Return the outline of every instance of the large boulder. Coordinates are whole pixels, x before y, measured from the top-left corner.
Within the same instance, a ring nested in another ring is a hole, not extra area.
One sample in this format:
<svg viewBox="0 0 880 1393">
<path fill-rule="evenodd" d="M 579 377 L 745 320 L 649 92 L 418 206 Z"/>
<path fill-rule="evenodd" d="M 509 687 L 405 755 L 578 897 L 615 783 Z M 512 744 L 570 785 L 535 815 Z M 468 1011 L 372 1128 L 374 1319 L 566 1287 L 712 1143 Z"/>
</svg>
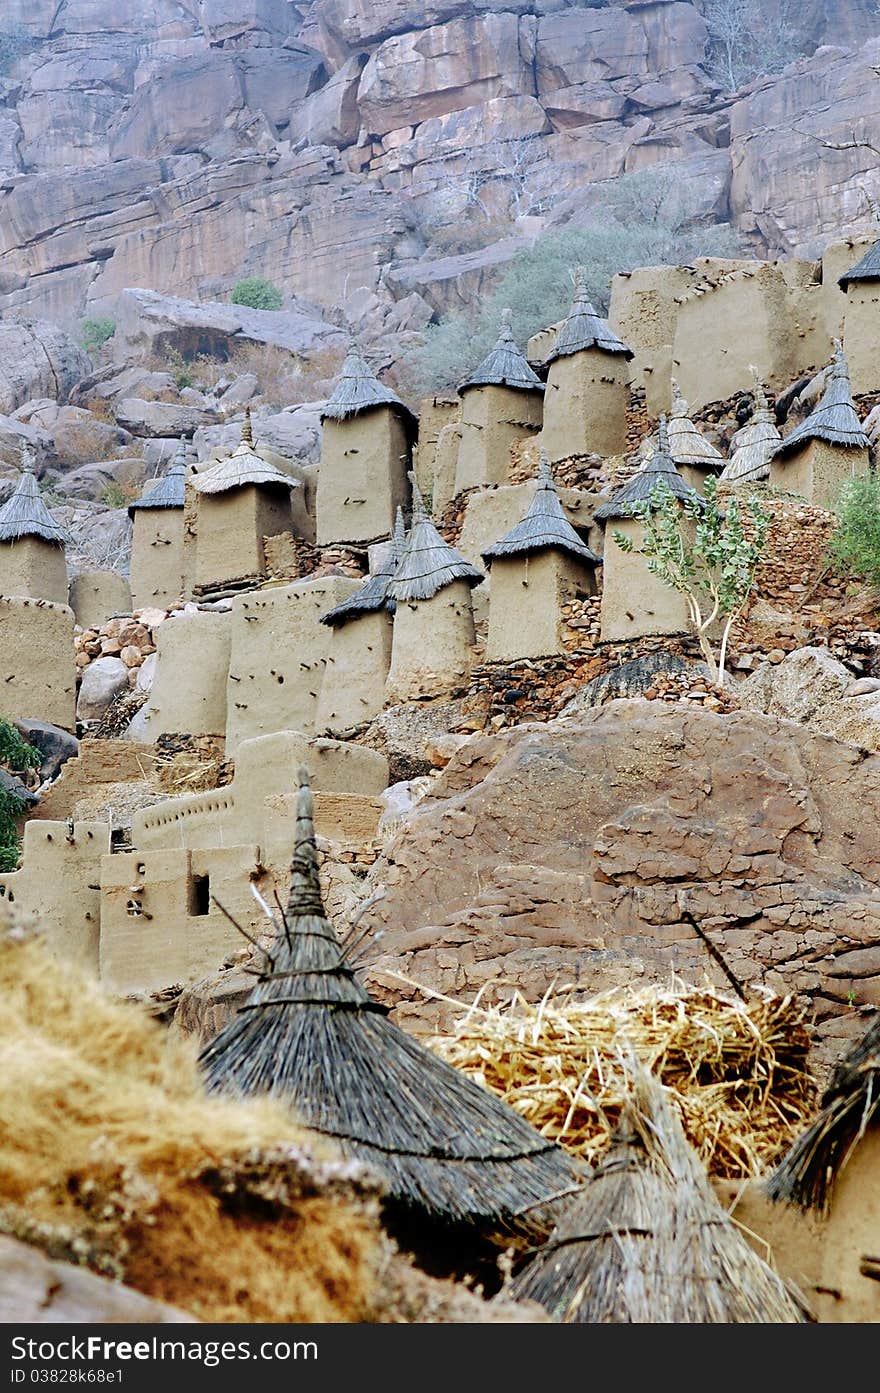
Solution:
<svg viewBox="0 0 880 1393">
<path fill-rule="evenodd" d="M 23 719 L 15 722 L 21 736 L 33 747 L 39 751 L 41 758 L 39 773 L 41 782 L 56 778 L 65 762 L 79 753 L 79 741 L 72 734 L 50 723 L 32 719 Z"/>
<path fill-rule="evenodd" d="M 394 1005 L 399 1019 L 419 1030 L 449 1019 L 454 1009 L 391 974 L 466 1005 L 482 989 L 497 1001 L 515 989 L 536 1002 L 553 983 L 592 992 L 632 983 L 668 980 L 671 971 L 699 984 L 707 977 L 728 986 L 691 916 L 742 983 L 798 994 L 813 1003 L 820 1027 L 863 1029 L 856 1006 L 880 1006 L 880 757 L 780 718 L 745 712 L 721 716 L 687 705 L 621 699 L 574 717 L 470 739 L 452 759 L 366 878 L 365 893 L 383 896 L 366 911 L 362 926 L 383 934 L 362 951 L 370 987 Z"/>
<path fill-rule="evenodd" d="M 120 1283 L 97 1275 L 73 1264 L 51 1259 L 37 1248 L 10 1237 L 0 1236 L 0 1322 L 25 1327 L 31 1324 L 55 1323 L 63 1325 L 88 1323 L 97 1327 L 104 1324 L 134 1324 L 194 1323 L 194 1317 L 178 1309 L 152 1299 Z"/>
<path fill-rule="evenodd" d="M 119 657 L 105 656 L 96 659 L 84 669 L 77 702 L 77 721 L 88 722 L 99 720 L 116 697 L 129 689 L 128 669 Z"/>
<path fill-rule="evenodd" d="M 123 398 L 116 407 L 117 424 L 133 435 L 152 438 L 192 436 L 197 429 L 214 423 L 218 418 L 218 413 L 213 408 L 153 400 L 147 401 L 137 398 Z"/>
<path fill-rule="evenodd" d="M 786 717 L 874 752 L 880 751 L 880 683 L 869 679 L 854 679 L 852 673 L 826 649 L 819 647 L 803 647 L 789 654 L 778 664 L 764 663 L 738 687 L 738 697 L 743 708 Z"/>
<path fill-rule="evenodd" d="M 9 415 L 31 398 L 48 397 L 63 401 L 77 381 L 91 371 L 91 362 L 81 348 L 56 324 L 42 320 L 24 320 L 2 319 L 0 323 L 0 412 Z"/>
</svg>

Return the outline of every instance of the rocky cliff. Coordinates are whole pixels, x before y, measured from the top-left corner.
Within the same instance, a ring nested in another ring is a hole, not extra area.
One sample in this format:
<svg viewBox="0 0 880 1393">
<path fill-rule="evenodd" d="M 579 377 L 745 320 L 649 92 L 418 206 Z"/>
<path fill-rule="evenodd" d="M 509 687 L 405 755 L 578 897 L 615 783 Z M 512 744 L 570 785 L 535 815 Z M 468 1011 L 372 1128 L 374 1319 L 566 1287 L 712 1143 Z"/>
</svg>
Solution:
<svg viewBox="0 0 880 1393">
<path fill-rule="evenodd" d="M 112 313 L 120 290 L 136 285 L 193 299 L 223 298 L 241 275 L 267 275 L 295 300 L 356 322 L 372 313 L 406 334 L 460 293 L 478 293 L 486 274 L 544 228 L 587 217 L 604 180 L 659 165 L 698 194 L 697 217 L 732 222 L 759 255 L 813 252 L 829 235 L 867 229 L 871 217 L 863 189 L 880 194 L 876 155 L 864 142 L 880 145 L 880 15 L 870 0 L 766 6 L 795 12 L 789 66 L 732 93 L 714 73 L 704 4 L 662 0 L 294 0 L 5 0 L 0 34 L 0 308 L 73 322 L 84 314 Z M 461 248 L 465 223 L 475 244 Z"/>
</svg>

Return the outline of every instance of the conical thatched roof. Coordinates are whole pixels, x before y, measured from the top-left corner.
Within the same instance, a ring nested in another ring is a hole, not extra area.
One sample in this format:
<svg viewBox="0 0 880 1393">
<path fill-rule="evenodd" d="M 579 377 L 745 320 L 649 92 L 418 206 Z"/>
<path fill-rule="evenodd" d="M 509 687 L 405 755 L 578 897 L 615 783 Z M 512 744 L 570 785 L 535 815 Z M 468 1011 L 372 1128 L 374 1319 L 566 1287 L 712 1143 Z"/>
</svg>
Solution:
<svg viewBox="0 0 880 1393">
<path fill-rule="evenodd" d="M 766 1188 L 772 1199 L 791 1202 L 803 1208 L 826 1209 L 830 1202 L 835 1181 L 869 1127 L 880 1124 L 880 1020 L 879 1016 L 863 1037 L 838 1065 L 821 1100 L 821 1110 L 815 1122 L 793 1145 L 772 1174 Z"/>
<path fill-rule="evenodd" d="M 838 278 L 838 282 L 844 289 L 851 283 L 871 281 L 880 279 L 880 239 L 872 245 L 861 259 L 848 271 Z"/>
<path fill-rule="evenodd" d="M 297 1121 L 334 1140 L 348 1157 L 359 1159 L 384 1176 L 391 1200 L 448 1222 L 468 1221 L 490 1228 L 530 1225 L 517 1212 L 546 1202 L 571 1185 L 580 1167 L 501 1101 L 463 1075 L 387 1019 L 387 1009 L 372 999 L 357 979 L 325 915 L 319 881 L 308 773 L 301 769 L 290 893 L 285 920 L 248 1001 L 199 1056 L 209 1090 L 249 1095 L 272 1094 L 286 1099 Z"/>
<path fill-rule="evenodd" d="M 552 349 L 545 361 L 548 365 L 560 357 L 593 348 L 605 353 L 621 355 L 628 359 L 634 358 L 633 351 L 618 338 L 604 319 L 598 315 L 589 299 L 584 267 L 577 267 L 575 271 L 575 297 L 569 314 L 559 329 Z"/>
<path fill-rule="evenodd" d="M 594 515 L 595 520 L 601 522 L 620 519 L 628 519 L 630 515 L 625 505 L 650 499 L 656 485 L 663 479 L 678 499 L 699 503 L 700 495 L 686 484 L 676 468 L 670 455 L 666 419 L 662 416 L 658 432 L 658 439 L 651 456 L 645 459 L 639 469 L 617 492 L 607 503 L 600 505 Z"/>
<path fill-rule="evenodd" d="M 290 490 L 300 487 L 299 481 L 286 474 L 260 456 L 254 447 L 250 411 L 246 408 L 240 443 L 230 455 L 200 473 L 193 475 L 191 482 L 194 489 L 201 494 L 218 494 L 249 485 Z"/>
<path fill-rule="evenodd" d="M 531 554 L 549 549 L 562 550 L 594 565 L 601 564 L 601 559 L 585 545 L 567 519 L 556 489 L 547 453 L 541 450 L 537 489 L 525 517 L 505 537 L 482 552 L 483 559 L 490 562 L 497 557 Z"/>
<path fill-rule="evenodd" d="M 63 547 L 67 539 L 66 533 L 54 519 L 40 496 L 33 453 L 24 442 L 21 447 L 21 474 L 17 485 L 10 497 L 0 508 L 0 541 L 13 542 L 29 537 L 34 537 Z"/>
<path fill-rule="evenodd" d="M 755 381 L 755 406 L 749 423 L 736 435 L 736 446 L 721 474 L 721 480 L 733 484 L 758 481 L 770 477 L 770 459 L 781 438 L 775 422 L 775 416 L 768 404 L 763 385 L 756 369 L 752 368 Z"/>
<path fill-rule="evenodd" d="M 388 587 L 389 594 L 395 601 L 424 600 L 431 598 L 440 590 L 455 581 L 462 580 L 472 587 L 485 579 L 484 574 L 471 564 L 443 539 L 427 513 L 414 474 L 410 472 L 413 496 L 413 510 L 412 525 L 399 565 Z"/>
<path fill-rule="evenodd" d="M 751 1249 L 716 1198 L 707 1177 L 658 1081 L 640 1069 L 607 1157 L 564 1210 L 550 1238 L 512 1282 L 512 1297 L 536 1300 L 562 1323 L 798 1323 L 803 1317 L 791 1294 L 769 1266 Z"/>
<path fill-rule="evenodd" d="M 395 528 L 385 560 L 377 571 L 366 578 L 361 588 L 322 616 L 320 622 L 331 627 L 340 626 L 364 614 L 376 612 L 384 609 L 392 613 L 396 610 L 396 602 L 389 594 L 389 584 L 402 557 L 405 546 L 405 532 L 402 509 L 398 508 Z"/>
<path fill-rule="evenodd" d="M 376 407 L 385 406 L 394 407 L 404 416 L 411 427 L 417 422 L 417 418 L 394 391 L 382 383 L 367 363 L 359 345 L 352 341 L 335 386 L 323 409 L 322 419 L 345 420 Z"/>
<path fill-rule="evenodd" d="M 804 444 L 814 440 L 819 440 L 844 447 L 868 448 L 870 442 L 859 421 L 853 404 L 848 366 L 841 341 L 835 340 L 835 356 L 826 387 L 820 402 L 808 416 L 775 448 L 774 457 L 783 458 Z"/>
<path fill-rule="evenodd" d="M 129 517 L 138 509 L 169 508 L 183 508 L 185 500 L 186 462 L 186 442 L 181 438 L 174 458 L 166 473 L 159 479 L 150 483 L 141 497 L 130 505 L 128 509 Z"/>
<path fill-rule="evenodd" d="M 530 366 L 525 356 L 514 341 L 511 328 L 511 310 L 503 309 L 499 337 L 495 346 L 474 371 L 458 388 L 459 393 L 476 387 L 496 385 L 528 391 L 544 392 L 544 385 Z"/>
<path fill-rule="evenodd" d="M 688 413 L 688 403 L 682 396 L 673 378 L 673 405 L 668 424 L 669 453 L 676 467 L 684 465 L 714 474 L 721 470 L 724 456 L 698 430 Z"/>
</svg>

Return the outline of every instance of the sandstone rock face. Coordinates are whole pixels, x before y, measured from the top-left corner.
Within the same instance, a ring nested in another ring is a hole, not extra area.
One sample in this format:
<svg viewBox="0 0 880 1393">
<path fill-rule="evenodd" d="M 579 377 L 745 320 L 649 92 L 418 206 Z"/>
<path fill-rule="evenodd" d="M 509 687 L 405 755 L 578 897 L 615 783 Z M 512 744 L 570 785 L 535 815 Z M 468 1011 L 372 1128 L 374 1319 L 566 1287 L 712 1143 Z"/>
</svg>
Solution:
<svg viewBox="0 0 880 1393">
<path fill-rule="evenodd" d="M 30 399 L 41 397 L 64 401 L 74 384 L 91 370 L 91 364 L 86 354 L 55 324 L 44 321 L 27 321 L 3 320 L 0 324 L 0 412 L 10 414 Z"/>
<path fill-rule="evenodd" d="M 362 921 L 385 934 L 365 954 L 371 988 L 396 1005 L 399 1019 L 419 1029 L 448 1018 L 451 1008 L 400 982 L 391 972 L 466 1004 L 484 987 L 494 999 L 505 999 L 515 987 L 536 1002 L 551 984 L 575 983 L 588 994 L 626 983 L 667 979 L 672 969 L 689 981 L 726 983 L 686 916 L 693 915 L 742 983 L 804 995 L 829 1029 L 864 1029 L 850 1004 L 880 1006 L 880 855 L 874 826 L 880 810 L 879 757 L 779 718 L 746 712 L 723 717 L 685 706 L 621 699 L 576 717 L 472 739 L 456 754 L 367 878 L 366 893 L 385 892 Z"/>
<path fill-rule="evenodd" d="M 765 664 L 743 682 L 737 693 L 744 708 L 788 718 L 872 752 L 880 751 L 880 685 L 876 679 L 864 679 L 855 683 L 849 670 L 822 648 L 805 647 L 795 650 L 777 665 Z"/>
<path fill-rule="evenodd" d="M 112 345 L 121 356 L 140 355 L 174 349 L 185 355 L 205 354 L 221 358 L 227 356 L 234 343 L 246 342 L 278 346 L 298 356 L 332 347 L 345 348 L 346 336 L 339 328 L 327 322 L 314 306 L 296 306 L 280 311 L 255 310 L 245 306 L 213 302 L 197 303 L 147 290 L 127 289 L 119 296 L 117 307 L 117 326 Z"/>
</svg>

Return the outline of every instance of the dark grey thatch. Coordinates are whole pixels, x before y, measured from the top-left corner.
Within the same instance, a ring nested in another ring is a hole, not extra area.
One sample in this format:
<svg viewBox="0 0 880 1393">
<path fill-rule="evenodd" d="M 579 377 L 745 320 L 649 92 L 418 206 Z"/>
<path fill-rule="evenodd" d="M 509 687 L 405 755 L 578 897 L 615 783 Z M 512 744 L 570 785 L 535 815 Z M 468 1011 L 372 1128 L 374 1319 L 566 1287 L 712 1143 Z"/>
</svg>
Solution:
<svg viewBox="0 0 880 1393">
<path fill-rule="evenodd" d="M 774 413 L 769 407 L 762 383 L 757 371 L 753 366 L 752 371 L 755 380 L 754 409 L 750 422 L 736 435 L 736 448 L 721 473 L 721 480 L 733 484 L 758 481 L 769 477 L 771 456 L 782 438 L 776 426 Z"/>
<path fill-rule="evenodd" d="M 879 1016 L 861 1040 L 838 1065 L 821 1100 L 821 1111 L 815 1122 L 790 1148 L 769 1179 L 767 1189 L 771 1199 L 791 1202 L 803 1208 L 826 1209 L 829 1205 L 835 1180 L 869 1127 L 880 1122 L 880 1020 Z"/>
<path fill-rule="evenodd" d="M 719 1202 L 658 1081 L 640 1070 L 607 1157 L 566 1207 L 549 1240 L 513 1280 L 510 1294 L 516 1299 L 534 1299 L 563 1323 L 797 1323 L 803 1318 L 797 1304 L 775 1273 L 748 1245 Z"/>
<path fill-rule="evenodd" d="M 657 442 L 652 455 L 645 460 L 639 469 L 617 492 L 608 502 L 599 506 L 594 515 L 596 521 L 602 522 L 630 518 L 627 505 L 631 503 L 650 500 L 654 489 L 659 482 L 663 481 L 668 485 L 675 497 L 683 501 L 687 500 L 700 506 L 700 495 L 686 483 L 677 470 L 669 452 L 669 443 L 665 416 L 661 417 Z"/>
<path fill-rule="evenodd" d="M 224 493 L 246 486 L 256 486 L 284 491 L 291 491 L 302 486 L 299 481 L 286 474 L 261 456 L 254 446 L 250 408 L 246 407 L 242 426 L 240 443 L 230 455 L 192 477 L 192 487 L 201 494 L 212 495 Z"/>
<path fill-rule="evenodd" d="M 16 488 L 0 509 L 0 541 L 11 543 L 31 536 L 63 547 L 67 539 L 66 533 L 54 519 L 40 496 L 36 475 L 33 453 L 24 442 L 21 447 L 21 474 Z"/>
<path fill-rule="evenodd" d="M 392 389 L 383 384 L 368 365 L 358 344 L 352 342 L 346 357 L 339 377 L 322 413 L 322 419 L 346 420 L 376 407 L 387 406 L 396 408 L 406 420 L 411 429 L 417 422 L 417 417 Z"/>
<path fill-rule="evenodd" d="M 559 328 L 553 347 L 544 362 L 548 365 L 561 357 L 594 348 L 609 354 L 623 355 L 627 359 L 633 359 L 633 351 L 614 334 L 607 322 L 597 314 L 588 296 L 585 268 L 578 266 L 575 270 L 575 297 L 569 315 Z"/>
<path fill-rule="evenodd" d="M 549 549 L 563 550 L 593 565 L 601 565 L 601 560 L 580 538 L 567 519 L 557 492 L 547 454 L 541 450 L 537 489 L 526 516 L 501 540 L 482 552 L 483 559 L 490 562 L 497 557 L 532 554 Z"/>
<path fill-rule="evenodd" d="M 414 474 L 409 472 L 413 495 L 413 510 L 412 525 L 401 560 L 388 588 L 389 594 L 395 601 L 426 600 L 451 583 L 462 580 L 472 587 L 484 580 L 485 576 L 442 538 L 426 511 Z"/>
<path fill-rule="evenodd" d="M 321 617 L 320 622 L 331 627 L 340 626 L 364 614 L 376 612 L 384 609 L 393 614 L 396 608 L 396 602 L 389 594 L 389 583 L 395 572 L 405 550 L 405 533 L 402 509 L 398 507 L 395 527 L 384 562 L 376 572 L 366 578 L 361 588 Z"/>
<path fill-rule="evenodd" d="M 783 458 L 804 444 L 817 440 L 844 447 L 868 448 L 870 441 L 861 426 L 853 404 L 848 366 L 841 341 L 836 340 L 834 361 L 822 399 L 809 416 L 775 448 L 774 457 Z"/>
<path fill-rule="evenodd" d="M 169 508 L 183 508 L 185 500 L 186 464 L 186 442 L 181 438 L 174 458 L 165 475 L 150 484 L 140 498 L 130 505 L 128 509 L 129 517 L 138 509 Z"/>
<path fill-rule="evenodd" d="M 880 239 L 874 243 L 860 260 L 848 271 L 838 278 L 840 285 L 845 288 L 851 283 L 880 280 Z"/>
<path fill-rule="evenodd" d="M 209 1090 L 244 1095 L 271 1094 L 284 1098 L 298 1121 L 337 1142 L 345 1155 L 368 1164 L 386 1179 L 390 1199 L 432 1217 L 494 1229 L 508 1226 L 540 1230 L 543 1222 L 532 1216 L 582 1175 L 580 1167 L 503 1102 L 467 1078 L 387 1019 L 387 1009 L 372 999 L 356 977 L 325 915 L 320 888 L 308 772 L 300 769 L 296 837 L 286 918 L 248 1001 L 199 1056 Z"/>
<path fill-rule="evenodd" d="M 506 307 L 502 312 L 501 330 L 496 345 L 475 370 L 458 388 L 460 394 L 472 388 L 496 385 L 527 391 L 544 392 L 544 385 L 530 366 L 525 356 L 514 341 L 511 328 L 511 311 Z"/>
</svg>

